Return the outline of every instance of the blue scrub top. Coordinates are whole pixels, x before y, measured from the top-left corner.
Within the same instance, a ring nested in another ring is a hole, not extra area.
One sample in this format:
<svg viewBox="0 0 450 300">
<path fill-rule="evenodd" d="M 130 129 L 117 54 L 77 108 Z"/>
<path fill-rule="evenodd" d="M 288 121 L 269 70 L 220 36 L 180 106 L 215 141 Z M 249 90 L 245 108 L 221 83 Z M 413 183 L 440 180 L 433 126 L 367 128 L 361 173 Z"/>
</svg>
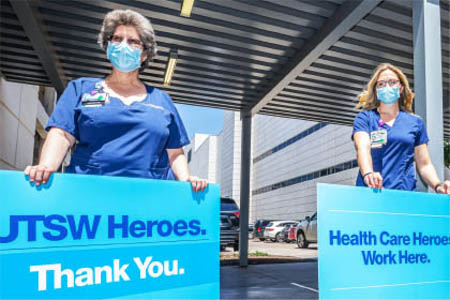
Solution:
<svg viewBox="0 0 450 300">
<path fill-rule="evenodd" d="M 178 113 L 169 95 L 154 87 L 146 86 L 148 96 L 142 101 L 134 102 L 129 106 L 122 103 L 120 99 L 109 96 L 109 102 L 99 106 L 87 106 L 82 103 L 81 98 L 85 93 L 89 93 L 96 89 L 96 84 L 104 80 L 103 78 L 80 78 L 70 82 L 58 102 L 46 126 L 46 130 L 55 127 L 61 128 L 72 135 L 79 141 L 72 156 L 70 165 L 65 169 L 69 173 L 88 174 L 163 179 L 175 179 L 170 168 L 166 149 L 174 149 L 183 147 L 189 143 L 186 131 Z"/>
<path fill-rule="evenodd" d="M 373 163 L 373 168 L 375 172 L 380 172 L 383 178 L 383 184 L 384 188 L 401 190 L 416 191 L 416 177 L 414 161 L 414 147 L 427 143 L 429 140 L 423 120 L 419 117 L 403 111 L 400 111 L 392 127 L 386 124 L 379 126 L 380 116 L 377 110 L 375 110 L 362 111 L 355 117 L 352 135 L 352 140 L 355 132 L 362 131 L 366 132 L 370 135 L 371 132 L 381 129 L 387 130 L 387 143 L 380 148 L 372 148 L 371 152 Z M 361 173 L 359 172 L 356 184 L 358 186 L 366 186 L 363 180 Z"/>
</svg>

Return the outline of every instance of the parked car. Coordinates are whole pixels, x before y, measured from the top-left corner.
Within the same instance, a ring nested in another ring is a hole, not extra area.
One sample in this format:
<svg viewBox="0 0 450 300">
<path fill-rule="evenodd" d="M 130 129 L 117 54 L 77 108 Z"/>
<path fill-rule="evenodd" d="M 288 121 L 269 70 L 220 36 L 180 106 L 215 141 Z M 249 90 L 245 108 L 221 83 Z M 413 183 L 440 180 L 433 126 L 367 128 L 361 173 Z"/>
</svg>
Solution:
<svg viewBox="0 0 450 300">
<path fill-rule="evenodd" d="M 294 231 L 293 234 L 294 238 L 295 236 L 295 229 L 297 225 L 300 222 L 296 222 L 296 223 L 288 225 L 287 224 L 283 230 L 284 236 L 284 237 L 283 241 L 287 243 L 292 243 L 290 242 L 295 241 L 295 237 L 294 239 L 289 239 L 289 236 L 292 231 Z"/>
<path fill-rule="evenodd" d="M 254 226 L 254 232 L 255 232 L 254 236 L 255 238 L 259 238 L 260 241 L 264 241 L 265 240 L 264 233 L 265 227 L 273 220 L 265 219 L 259 219 L 255 221 Z"/>
<path fill-rule="evenodd" d="M 232 246 L 235 252 L 239 249 L 239 224 L 240 212 L 238 207 L 234 200 L 230 198 L 221 198 L 220 221 L 220 247 L 222 251 L 228 246 Z"/>
<path fill-rule="evenodd" d="M 307 248 L 310 243 L 317 243 L 317 213 L 314 213 L 311 217 L 307 216 L 305 220 L 299 223 L 299 224 L 296 229 L 296 238 L 297 244 L 299 248 Z"/>
<path fill-rule="evenodd" d="M 295 242 L 296 240 L 296 228 L 301 221 L 297 223 L 290 226 L 287 239 L 286 238 L 286 242 Z"/>
<path fill-rule="evenodd" d="M 287 225 L 295 224 L 297 222 L 293 220 L 287 220 L 285 221 L 274 221 L 268 224 L 265 228 L 264 233 L 264 237 L 273 241 L 281 242 L 284 238 L 284 234 L 282 232 L 283 228 Z"/>
<path fill-rule="evenodd" d="M 287 224 L 289 225 L 285 225 L 283 229 L 281 231 L 281 238 L 280 242 L 283 241 L 281 242 L 286 242 L 287 240 L 289 229 L 293 224 Z"/>
<path fill-rule="evenodd" d="M 254 237 L 254 224 L 249 224 L 248 229 L 248 231 L 249 239 L 253 239 Z"/>
</svg>

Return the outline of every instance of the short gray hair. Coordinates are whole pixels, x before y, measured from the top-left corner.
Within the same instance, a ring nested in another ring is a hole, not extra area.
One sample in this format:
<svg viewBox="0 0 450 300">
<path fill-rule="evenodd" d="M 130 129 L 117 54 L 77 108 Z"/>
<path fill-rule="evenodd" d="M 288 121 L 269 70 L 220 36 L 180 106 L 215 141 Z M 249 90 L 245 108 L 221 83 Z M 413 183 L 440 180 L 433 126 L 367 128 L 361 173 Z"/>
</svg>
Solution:
<svg viewBox="0 0 450 300">
<path fill-rule="evenodd" d="M 102 27 L 98 36 L 98 43 L 106 52 L 108 42 L 114 33 L 117 27 L 121 25 L 131 26 L 135 27 L 144 46 L 144 52 L 147 53 L 147 59 L 141 64 L 140 71 L 146 68 L 156 55 L 157 51 L 156 44 L 156 40 L 153 28 L 150 21 L 145 17 L 138 13 L 129 9 L 125 10 L 116 9 L 106 14 Z"/>
</svg>

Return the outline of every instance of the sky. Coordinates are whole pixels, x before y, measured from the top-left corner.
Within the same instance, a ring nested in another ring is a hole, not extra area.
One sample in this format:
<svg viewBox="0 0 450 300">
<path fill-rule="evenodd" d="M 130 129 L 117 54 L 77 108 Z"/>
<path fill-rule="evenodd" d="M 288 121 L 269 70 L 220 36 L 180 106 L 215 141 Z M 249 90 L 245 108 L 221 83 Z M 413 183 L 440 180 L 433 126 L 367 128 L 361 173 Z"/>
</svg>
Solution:
<svg viewBox="0 0 450 300">
<path fill-rule="evenodd" d="M 180 104 L 175 104 L 178 111 L 180 115 L 184 125 L 188 133 L 189 138 L 191 139 L 195 133 L 199 133 L 216 135 L 220 133 L 222 129 L 222 125 L 223 121 L 224 111 L 220 109 L 211 108 L 207 107 L 195 106 Z"/>
</svg>

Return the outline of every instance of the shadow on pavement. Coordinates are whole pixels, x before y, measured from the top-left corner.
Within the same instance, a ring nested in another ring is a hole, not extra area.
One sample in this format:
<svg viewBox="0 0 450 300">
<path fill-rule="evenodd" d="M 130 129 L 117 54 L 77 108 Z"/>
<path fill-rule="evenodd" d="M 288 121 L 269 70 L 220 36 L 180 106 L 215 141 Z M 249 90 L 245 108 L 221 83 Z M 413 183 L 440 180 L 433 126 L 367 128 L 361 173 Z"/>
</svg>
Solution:
<svg viewBox="0 0 450 300">
<path fill-rule="evenodd" d="M 241 268 L 237 266 L 229 266 L 221 267 L 221 299 L 318 299 L 318 279 L 317 262 L 303 262 L 301 263 L 267 264 L 259 265 L 251 265 L 246 268 Z"/>
</svg>

